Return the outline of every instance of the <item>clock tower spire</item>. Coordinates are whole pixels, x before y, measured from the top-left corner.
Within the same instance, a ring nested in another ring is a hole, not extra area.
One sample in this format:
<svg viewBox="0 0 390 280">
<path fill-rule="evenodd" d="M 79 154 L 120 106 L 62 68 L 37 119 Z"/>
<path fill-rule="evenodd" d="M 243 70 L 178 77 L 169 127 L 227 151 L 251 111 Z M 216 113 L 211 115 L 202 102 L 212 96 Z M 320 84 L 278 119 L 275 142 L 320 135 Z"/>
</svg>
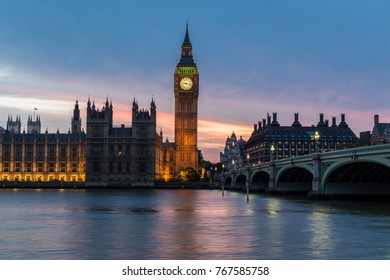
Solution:
<svg viewBox="0 0 390 280">
<path fill-rule="evenodd" d="M 192 47 L 190 40 L 187 20 L 185 37 L 181 49 L 181 56 L 180 60 L 177 64 L 174 75 L 175 116 L 175 166 L 176 164 L 175 175 L 177 177 L 180 171 L 189 167 L 194 168 L 197 173 L 199 166 L 198 160 L 197 137 L 198 105 L 199 85 L 199 75 L 196 63 L 193 58 Z"/>
<path fill-rule="evenodd" d="M 178 66 L 195 66 L 196 68 L 196 65 L 193 58 L 192 51 L 192 47 L 189 36 L 188 27 L 188 21 L 187 19 L 186 27 L 186 31 L 184 40 L 182 46 L 181 56 Z"/>
</svg>

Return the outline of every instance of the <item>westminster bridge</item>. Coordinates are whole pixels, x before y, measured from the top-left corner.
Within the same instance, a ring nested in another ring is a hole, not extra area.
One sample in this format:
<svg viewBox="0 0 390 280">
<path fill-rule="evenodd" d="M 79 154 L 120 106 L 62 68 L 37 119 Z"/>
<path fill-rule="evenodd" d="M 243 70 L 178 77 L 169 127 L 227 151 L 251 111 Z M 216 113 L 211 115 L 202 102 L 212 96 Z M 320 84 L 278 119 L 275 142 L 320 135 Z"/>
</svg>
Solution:
<svg viewBox="0 0 390 280">
<path fill-rule="evenodd" d="M 384 145 L 369 146 L 312 154 L 308 155 L 281 159 L 242 168 L 230 170 L 223 174 L 221 182 L 224 189 L 232 189 L 254 191 L 262 191 L 274 193 L 305 193 L 309 195 L 327 196 L 338 195 L 390 195 L 390 144 L 382 144 Z"/>
</svg>

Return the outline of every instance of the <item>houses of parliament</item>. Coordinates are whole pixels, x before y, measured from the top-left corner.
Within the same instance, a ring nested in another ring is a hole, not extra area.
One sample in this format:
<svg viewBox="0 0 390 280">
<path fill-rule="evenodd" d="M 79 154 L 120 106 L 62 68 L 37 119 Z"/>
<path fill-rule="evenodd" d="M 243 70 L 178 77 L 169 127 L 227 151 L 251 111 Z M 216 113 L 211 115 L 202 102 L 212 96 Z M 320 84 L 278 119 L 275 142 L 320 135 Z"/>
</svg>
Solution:
<svg viewBox="0 0 390 280">
<path fill-rule="evenodd" d="M 185 35 L 181 50 L 181 56 L 174 73 L 175 121 L 174 142 L 164 141 L 162 131 L 156 132 L 157 109 L 156 102 L 152 97 L 149 108 L 144 109 L 139 107 L 138 102 L 134 99 L 132 105 L 132 127 L 123 126 L 113 127 L 113 103 L 107 98 L 101 111 L 88 98 L 86 113 L 86 133 L 81 128 L 80 106 L 76 100 L 71 121 L 71 129 L 66 133 L 55 133 L 41 132 L 41 123 L 40 116 L 28 116 L 27 131 L 21 131 L 21 118 L 17 115 L 15 121 L 12 116 L 8 117 L 6 129 L 0 130 L 0 180 L 5 181 L 34 182 L 81 182 L 88 186 L 151 186 L 157 181 L 176 181 L 181 170 L 188 168 L 192 168 L 199 172 L 199 164 L 200 152 L 197 146 L 197 134 L 199 79 L 198 69 L 193 57 L 187 22 Z"/>
</svg>

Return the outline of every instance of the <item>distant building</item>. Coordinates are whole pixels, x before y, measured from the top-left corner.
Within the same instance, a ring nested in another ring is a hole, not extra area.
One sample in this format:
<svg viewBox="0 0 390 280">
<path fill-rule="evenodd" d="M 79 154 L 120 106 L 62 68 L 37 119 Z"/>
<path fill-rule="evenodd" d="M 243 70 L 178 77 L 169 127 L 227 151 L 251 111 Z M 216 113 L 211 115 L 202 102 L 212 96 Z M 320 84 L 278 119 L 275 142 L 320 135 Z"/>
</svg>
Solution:
<svg viewBox="0 0 390 280">
<path fill-rule="evenodd" d="M 330 125 L 328 120 L 324 120 L 324 116 L 321 112 L 319 123 L 315 126 L 302 126 L 300 122 L 298 113 L 295 113 L 295 119 L 291 126 L 281 126 L 277 120 L 277 113 L 273 113 L 273 117 L 272 122 L 270 116 L 254 125 L 254 130 L 251 136 L 245 145 L 245 156 L 249 164 L 256 164 L 269 161 L 272 159 L 279 159 L 309 154 L 314 153 L 316 150 L 321 151 L 328 151 L 341 149 L 353 144 L 357 141 L 357 137 L 348 126 L 345 120 L 345 114 L 341 114 L 341 121 L 337 126 L 335 117 L 332 118 L 332 124 Z M 316 131 L 320 137 L 316 140 L 315 137 Z"/>
<path fill-rule="evenodd" d="M 379 120 L 379 115 L 375 115 L 374 118 L 374 125 L 371 136 L 371 145 L 390 143 L 390 123 L 380 123 Z"/>
<path fill-rule="evenodd" d="M 360 132 L 359 143 L 362 146 L 369 146 L 371 141 L 371 132 L 369 131 L 363 131 L 365 132 Z"/>
<path fill-rule="evenodd" d="M 242 135 L 238 141 L 234 131 L 231 136 L 226 139 L 224 151 L 220 153 L 220 162 L 223 166 L 224 169 L 229 170 L 235 168 L 240 168 L 244 166 L 244 147 L 246 142 L 242 139 Z"/>
<path fill-rule="evenodd" d="M 16 121 L 12 121 L 12 115 L 7 122 L 7 132 L 0 134 L 0 180 L 9 181 L 23 181 L 48 182 L 52 181 L 77 182 L 83 182 L 85 179 L 85 152 L 86 138 L 84 133 L 79 130 L 66 133 L 47 133 L 40 133 L 40 116 L 33 120 L 30 116 L 28 120 L 28 132 L 20 131 L 21 125 L 20 116 L 16 116 Z M 79 115 L 79 109 L 76 101 L 73 118 Z"/>
<path fill-rule="evenodd" d="M 36 116 L 35 120 L 32 116 L 30 116 L 28 117 L 27 128 L 27 133 L 33 133 L 35 132 L 39 134 L 41 133 L 41 125 L 40 116 Z"/>
<path fill-rule="evenodd" d="M 14 122 L 12 116 L 8 116 L 7 124 L 6 129 L 7 131 L 17 133 L 21 133 L 21 124 L 20 115 L 19 117 L 17 114 L 16 119 Z"/>
</svg>

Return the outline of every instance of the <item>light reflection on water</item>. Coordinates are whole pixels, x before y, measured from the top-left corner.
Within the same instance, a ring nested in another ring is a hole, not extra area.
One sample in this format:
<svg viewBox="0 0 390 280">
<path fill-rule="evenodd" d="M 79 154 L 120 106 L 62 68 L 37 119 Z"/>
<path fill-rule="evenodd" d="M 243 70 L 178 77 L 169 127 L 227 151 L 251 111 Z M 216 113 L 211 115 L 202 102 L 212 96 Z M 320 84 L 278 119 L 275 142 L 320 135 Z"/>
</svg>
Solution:
<svg viewBox="0 0 390 280">
<path fill-rule="evenodd" d="M 220 191 L 195 190 L 98 191 L 60 190 L 0 190 L 0 259 L 7 259 L 388 259 L 390 255 L 390 206 L 387 202 L 311 201 L 305 198 L 277 197 L 262 195 L 251 195 L 247 204 L 245 194 L 226 192 L 223 198 Z"/>
</svg>

